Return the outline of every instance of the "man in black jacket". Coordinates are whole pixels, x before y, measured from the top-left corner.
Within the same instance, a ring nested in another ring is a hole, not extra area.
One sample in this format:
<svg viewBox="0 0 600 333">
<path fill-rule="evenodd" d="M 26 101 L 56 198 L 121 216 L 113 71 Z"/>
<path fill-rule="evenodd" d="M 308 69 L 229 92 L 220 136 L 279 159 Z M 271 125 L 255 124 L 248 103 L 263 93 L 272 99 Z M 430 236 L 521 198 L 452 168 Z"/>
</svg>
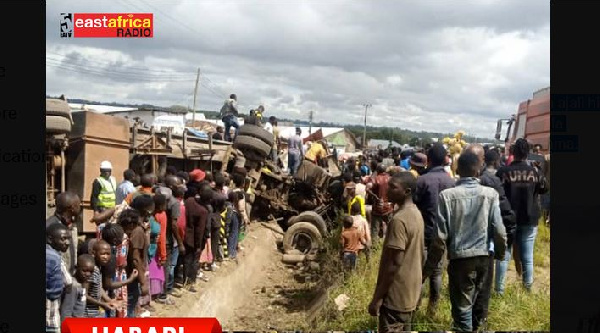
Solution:
<svg viewBox="0 0 600 333">
<path fill-rule="evenodd" d="M 428 151 L 427 155 L 428 171 L 417 179 L 416 188 L 415 192 L 413 196 L 413 200 L 421 212 L 425 225 L 425 239 L 426 257 L 429 249 L 436 234 L 436 219 L 439 193 L 443 190 L 449 188 L 454 187 L 455 182 L 444 169 L 445 158 L 447 153 L 445 147 L 440 143 L 436 143 Z M 442 277 L 443 265 L 441 261 L 429 277 L 430 281 L 430 292 L 428 308 L 428 312 L 432 313 L 436 309 L 440 297 L 440 293 L 442 282 Z"/>
<path fill-rule="evenodd" d="M 539 195 L 548 192 L 547 180 L 539 167 L 527 164 L 529 145 L 527 141 L 521 138 L 514 143 L 514 161 L 508 166 L 501 167 L 496 174 L 501 180 L 507 197 L 516 216 L 516 229 L 514 243 L 517 247 L 522 264 L 522 276 L 524 287 L 529 291 L 533 283 L 533 255 L 535 238 L 537 233 L 537 228 L 540 216 Z M 507 254 L 502 262 L 497 263 L 496 269 L 495 290 L 502 295 L 504 291 L 504 279 L 511 256 L 510 248 L 508 248 Z"/>
<path fill-rule="evenodd" d="M 483 170 L 480 174 L 479 180 L 481 185 L 495 189 L 499 196 L 499 201 L 501 214 L 507 237 L 507 248 L 511 247 L 513 242 L 516 225 L 515 215 L 511 208 L 510 202 L 506 196 L 501 180 L 495 175 L 500 164 L 500 156 L 496 151 L 491 149 L 486 152 L 483 146 L 476 144 L 470 144 L 465 151 L 471 151 L 477 155 L 482 166 Z M 484 283 L 480 292 L 480 295 L 473 306 L 473 330 L 485 329 L 486 326 L 494 273 L 495 256 L 493 251 L 490 251 L 488 271 L 484 279 Z"/>
</svg>

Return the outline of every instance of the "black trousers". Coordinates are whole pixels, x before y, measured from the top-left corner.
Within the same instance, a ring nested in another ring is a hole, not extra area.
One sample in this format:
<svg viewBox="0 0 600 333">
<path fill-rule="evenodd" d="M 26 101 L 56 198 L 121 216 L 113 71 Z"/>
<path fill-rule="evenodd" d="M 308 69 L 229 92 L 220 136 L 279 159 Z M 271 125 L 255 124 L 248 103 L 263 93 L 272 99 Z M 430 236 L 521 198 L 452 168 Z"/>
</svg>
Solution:
<svg viewBox="0 0 600 333">
<path fill-rule="evenodd" d="M 474 257 L 457 259 L 450 260 L 448 267 L 449 289 L 451 309 L 454 325 L 453 329 L 462 332 L 473 332 L 473 308 L 483 288 L 485 277 L 486 279 L 489 263 L 489 256 L 478 256 Z"/>
<path fill-rule="evenodd" d="M 195 248 L 185 245 L 186 253 L 184 257 L 184 277 L 185 283 L 195 283 L 199 268 L 199 263 L 200 255 Z"/>
<path fill-rule="evenodd" d="M 379 311 L 379 325 L 378 332 L 383 333 L 402 332 L 411 331 L 411 323 L 413 312 L 403 312 L 392 310 L 382 305 Z"/>
<path fill-rule="evenodd" d="M 493 255 L 490 255 L 489 258 L 488 268 L 483 278 L 483 284 L 481 289 L 477 297 L 473 306 L 473 330 L 477 330 L 487 321 L 490 297 L 493 283 L 494 273 L 495 260 Z"/>
</svg>

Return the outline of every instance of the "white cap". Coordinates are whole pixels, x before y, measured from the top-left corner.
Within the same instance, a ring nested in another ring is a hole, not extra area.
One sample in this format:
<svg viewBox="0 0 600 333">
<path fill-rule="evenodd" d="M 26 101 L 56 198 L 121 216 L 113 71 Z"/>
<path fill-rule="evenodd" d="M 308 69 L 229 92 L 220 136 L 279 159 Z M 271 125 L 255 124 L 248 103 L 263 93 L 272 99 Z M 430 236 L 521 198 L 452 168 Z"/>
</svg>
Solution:
<svg viewBox="0 0 600 333">
<path fill-rule="evenodd" d="M 105 169 L 112 170 L 112 166 L 111 162 L 107 161 L 102 161 L 100 165 L 100 169 Z"/>
</svg>

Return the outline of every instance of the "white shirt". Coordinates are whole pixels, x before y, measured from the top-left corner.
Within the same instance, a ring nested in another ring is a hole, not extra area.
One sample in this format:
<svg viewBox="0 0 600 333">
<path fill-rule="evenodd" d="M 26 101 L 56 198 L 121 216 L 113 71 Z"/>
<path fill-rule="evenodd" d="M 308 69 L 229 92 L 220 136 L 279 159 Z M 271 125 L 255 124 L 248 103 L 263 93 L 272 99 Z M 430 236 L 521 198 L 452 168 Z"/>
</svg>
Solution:
<svg viewBox="0 0 600 333">
<path fill-rule="evenodd" d="M 268 131 L 269 133 L 273 134 L 273 127 L 271 123 L 269 122 L 267 122 L 264 127 L 264 129 Z"/>
</svg>

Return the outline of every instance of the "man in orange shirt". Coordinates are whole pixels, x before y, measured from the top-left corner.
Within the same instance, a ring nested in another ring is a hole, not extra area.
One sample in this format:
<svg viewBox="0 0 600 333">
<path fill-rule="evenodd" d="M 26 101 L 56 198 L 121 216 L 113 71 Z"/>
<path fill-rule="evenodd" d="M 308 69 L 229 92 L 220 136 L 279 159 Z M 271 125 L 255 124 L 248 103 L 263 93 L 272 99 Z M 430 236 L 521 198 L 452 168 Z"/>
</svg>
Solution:
<svg viewBox="0 0 600 333">
<path fill-rule="evenodd" d="M 152 195 L 153 193 L 153 187 L 155 183 L 155 175 L 148 173 L 141 176 L 140 183 L 141 187 L 134 192 L 128 194 L 125 200 L 130 207 L 135 197 L 143 194 L 147 194 Z"/>
</svg>

